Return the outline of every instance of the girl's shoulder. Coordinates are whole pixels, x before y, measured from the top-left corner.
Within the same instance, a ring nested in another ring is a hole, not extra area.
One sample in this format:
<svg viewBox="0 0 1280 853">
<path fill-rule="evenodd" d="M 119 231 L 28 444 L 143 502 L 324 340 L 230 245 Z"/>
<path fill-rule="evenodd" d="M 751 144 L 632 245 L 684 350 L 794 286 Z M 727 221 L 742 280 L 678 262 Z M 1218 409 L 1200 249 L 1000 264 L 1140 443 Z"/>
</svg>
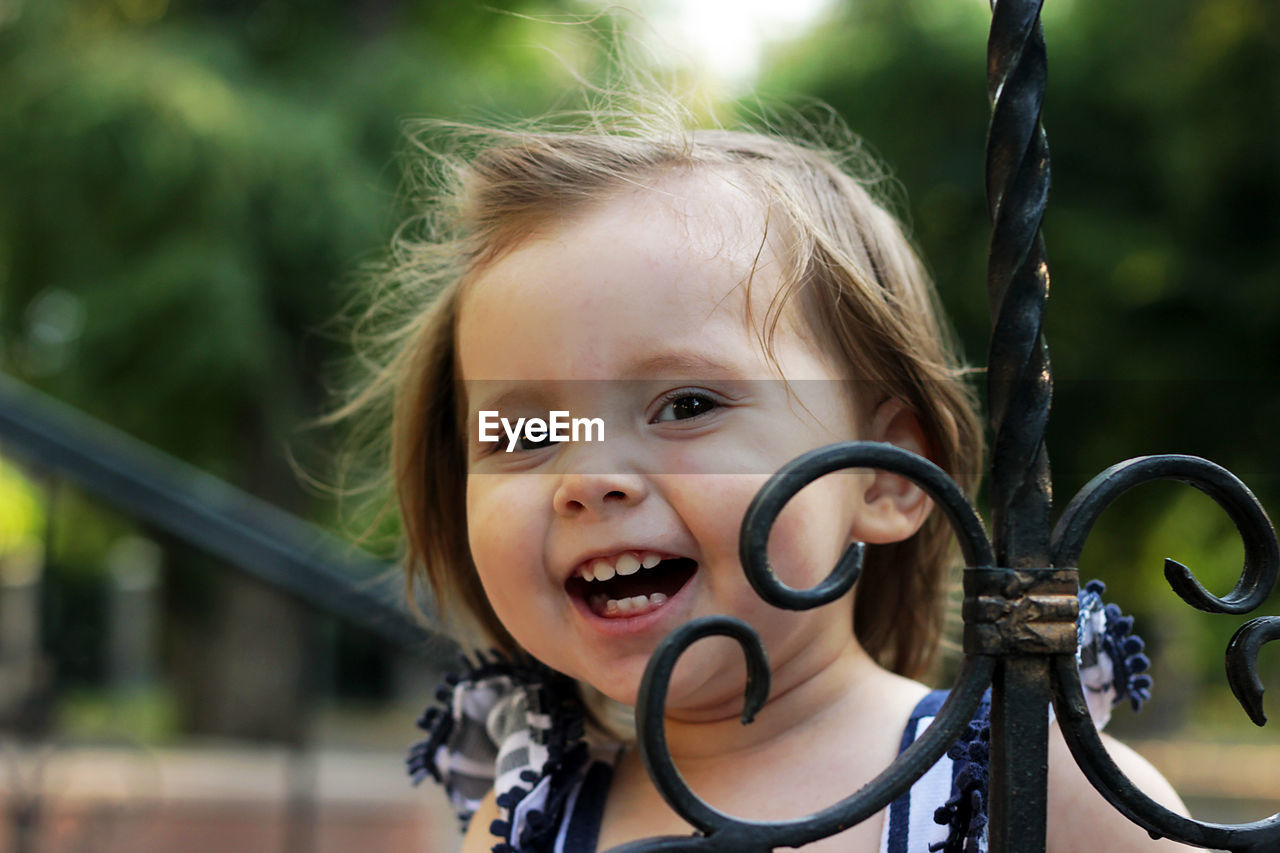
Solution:
<svg viewBox="0 0 1280 853">
<path fill-rule="evenodd" d="M 411 749 L 406 763 L 415 785 L 429 776 L 443 786 L 465 830 L 490 791 L 495 792 L 499 816 L 489 828 L 495 837 L 494 851 L 532 851 L 550 848 L 567 813 L 590 806 L 583 784 L 591 776 L 589 790 L 607 790 L 607 779 L 598 778 L 611 768 L 622 745 L 588 739 L 585 730 L 585 713 L 575 682 L 526 656 L 487 652 L 462 661 L 461 673 L 448 675 L 436 694 L 437 704 L 429 707 L 417 723 L 428 735 Z"/>
</svg>

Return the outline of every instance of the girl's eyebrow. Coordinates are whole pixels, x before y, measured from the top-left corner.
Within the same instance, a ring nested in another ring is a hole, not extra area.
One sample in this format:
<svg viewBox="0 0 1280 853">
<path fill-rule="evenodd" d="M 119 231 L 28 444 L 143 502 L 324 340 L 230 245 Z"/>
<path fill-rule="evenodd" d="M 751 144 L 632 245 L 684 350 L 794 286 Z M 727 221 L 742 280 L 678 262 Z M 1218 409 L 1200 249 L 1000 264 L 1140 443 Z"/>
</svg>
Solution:
<svg viewBox="0 0 1280 853">
<path fill-rule="evenodd" d="M 496 393 L 492 393 L 505 384 L 490 380 L 479 380 L 468 384 L 468 398 L 482 396 L 477 391 L 482 391 L 487 387 L 492 396 L 483 396 L 479 402 L 468 406 L 470 416 L 481 410 L 499 410 L 533 405 L 541 402 L 540 383 L 521 382 L 513 387 L 508 387 Z"/>
<path fill-rule="evenodd" d="M 625 378 L 683 378 L 712 376 L 724 378 L 742 378 L 741 371 L 704 353 L 694 350 L 665 351 L 633 362 L 627 368 Z"/>
<path fill-rule="evenodd" d="M 696 349 L 681 348 L 658 353 L 634 360 L 624 365 L 619 375 L 609 381 L 714 379 L 731 380 L 743 380 L 748 378 L 739 367 Z M 479 410 L 499 410 L 522 407 L 539 408 L 555 397 L 557 388 L 562 391 L 566 383 L 562 380 L 523 380 L 512 382 L 497 380 L 473 380 L 466 383 L 467 400 L 470 418 Z M 600 383 L 604 380 L 593 379 L 567 383 L 570 385 Z"/>
</svg>

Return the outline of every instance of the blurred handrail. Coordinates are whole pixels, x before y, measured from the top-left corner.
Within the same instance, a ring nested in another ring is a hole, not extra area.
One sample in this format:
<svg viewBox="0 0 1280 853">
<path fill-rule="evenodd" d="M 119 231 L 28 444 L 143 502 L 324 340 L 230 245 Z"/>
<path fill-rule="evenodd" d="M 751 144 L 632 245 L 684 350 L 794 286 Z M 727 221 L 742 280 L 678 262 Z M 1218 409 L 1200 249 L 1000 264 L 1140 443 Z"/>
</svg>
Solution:
<svg viewBox="0 0 1280 853">
<path fill-rule="evenodd" d="M 433 628 L 407 613 L 395 571 L 319 528 L 28 387 L 0 373 L 0 441 L 4 450 L 36 467 L 61 474 L 122 511 L 220 559 L 260 581 L 322 611 L 353 622 L 405 650 L 428 654 L 439 639 Z"/>
</svg>

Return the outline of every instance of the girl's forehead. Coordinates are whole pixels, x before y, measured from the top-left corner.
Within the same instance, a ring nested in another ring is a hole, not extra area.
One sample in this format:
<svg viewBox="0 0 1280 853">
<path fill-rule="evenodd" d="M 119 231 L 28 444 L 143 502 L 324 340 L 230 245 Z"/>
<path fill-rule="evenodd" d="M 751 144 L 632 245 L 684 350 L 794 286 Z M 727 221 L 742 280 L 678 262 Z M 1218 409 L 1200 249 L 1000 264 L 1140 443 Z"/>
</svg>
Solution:
<svg viewBox="0 0 1280 853">
<path fill-rule="evenodd" d="M 689 177 L 665 180 L 604 201 L 523 241 L 469 280 L 460 305 L 458 350 L 465 378 L 499 378 L 492 372 L 513 369 L 513 361 L 559 367 L 567 376 L 618 355 L 628 346 L 652 349 L 661 343 L 698 341 L 711 334 L 760 340 L 759 327 L 783 276 L 758 198 L 726 181 Z"/>
<path fill-rule="evenodd" d="M 560 239 L 595 239 L 615 248 L 624 242 L 637 248 L 693 262 L 721 262 L 747 275 L 754 263 L 771 263 L 772 254 L 762 251 L 770 241 L 769 225 L 761 195 L 731 174 L 721 174 L 707 169 L 697 172 L 667 174 L 585 207 L 579 214 L 557 223 L 549 223 L 547 234 Z"/>
<path fill-rule="evenodd" d="M 770 237 L 766 206 L 759 191 L 748 186 L 743 179 L 731 172 L 718 172 L 707 169 L 703 172 L 669 175 L 614 200 L 609 211 L 600 211 L 604 214 L 659 223 L 666 218 L 669 229 L 655 228 L 653 237 L 666 240 L 673 249 L 701 259 L 724 258 L 741 266 L 750 261 L 771 262 L 773 257 L 762 250 L 769 248 Z"/>
</svg>

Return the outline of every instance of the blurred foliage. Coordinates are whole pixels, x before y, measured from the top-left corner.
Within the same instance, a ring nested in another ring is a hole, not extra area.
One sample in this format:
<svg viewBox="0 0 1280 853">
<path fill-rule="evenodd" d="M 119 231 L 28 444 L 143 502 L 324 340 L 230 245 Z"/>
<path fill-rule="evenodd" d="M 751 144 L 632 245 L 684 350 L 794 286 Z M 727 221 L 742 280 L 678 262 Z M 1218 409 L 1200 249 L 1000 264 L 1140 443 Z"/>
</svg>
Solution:
<svg viewBox="0 0 1280 853">
<path fill-rule="evenodd" d="M 339 311 L 345 282 L 367 260 L 378 258 L 406 212 L 396 192 L 405 118 L 541 113 L 574 84 L 567 66 L 585 66 L 602 48 L 580 28 L 556 26 L 557 15 L 591 8 L 573 0 L 503 0 L 484 4 L 365 0 L 0 0 L 0 367 L 137 436 L 295 510 L 307 507 L 283 451 L 299 424 L 324 408 L 324 378 L 343 347 L 315 332 Z M 1047 324 L 1058 387 L 1049 443 L 1061 504 L 1096 472 L 1128 456 L 1177 450 L 1211 457 L 1242 475 L 1273 508 L 1280 497 L 1280 458 L 1270 426 L 1280 420 L 1280 145 L 1280 6 L 1269 0 L 1135 0 L 1121 9 L 1103 0 L 1059 0 L 1044 10 L 1051 71 L 1045 116 L 1055 177 L 1045 230 L 1055 287 Z M 985 361 L 987 216 L 984 189 L 986 3 L 981 0 L 845 0 L 806 38 L 773 48 L 759 88 L 766 98 L 830 104 L 886 163 L 907 193 L 906 214 L 975 364 Z M 1101 522 L 1085 556 L 1124 604 L 1154 620 L 1176 666 L 1221 689 L 1220 655 L 1234 620 L 1186 614 L 1164 585 L 1159 561 L 1169 554 L 1225 586 L 1240 563 L 1234 534 L 1219 511 L 1193 491 L 1170 487 L 1125 497 Z M 78 543 L 109 540 L 117 522 L 88 524 Z"/>
<path fill-rule="evenodd" d="M 39 545 L 45 526 L 45 511 L 36 487 L 14 466 L 0 458 L 0 563 L 8 556 L 16 552 Z M 0 578 L 4 572 L 0 570 Z"/>
<path fill-rule="evenodd" d="M 38 385 L 145 440 L 276 499 L 290 494 L 292 477 L 284 463 L 283 440 L 298 423 L 321 409 L 320 375 L 332 347 L 312 332 L 338 313 L 342 283 L 360 260 L 377 256 L 402 213 L 393 204 L 399 171 L 391 167 L 406 116 L 456 114 L 464 103 L 497 111 L 548 103 L 566 75 L 556 58 L 539 46 L 573 47 L 560 30 L 470 4 L 347 3 L 209 2 L 43 0 L 7 6 L 0 27 L 0 316 L 4 369 Z"/>
<path fill-rule="evenodd" d="M 146 688 L 109 694 L 81 689 L 69 691 L 63 698 L 58 709 L 60 729 L 74 733 L 83 740 L 107 743 L 122 742 L 132 746 L 159 746 L 173 741 L 180 731 L 180 716 L 173 697 L 168 691 L 156 688 Z"/>
</svg>

